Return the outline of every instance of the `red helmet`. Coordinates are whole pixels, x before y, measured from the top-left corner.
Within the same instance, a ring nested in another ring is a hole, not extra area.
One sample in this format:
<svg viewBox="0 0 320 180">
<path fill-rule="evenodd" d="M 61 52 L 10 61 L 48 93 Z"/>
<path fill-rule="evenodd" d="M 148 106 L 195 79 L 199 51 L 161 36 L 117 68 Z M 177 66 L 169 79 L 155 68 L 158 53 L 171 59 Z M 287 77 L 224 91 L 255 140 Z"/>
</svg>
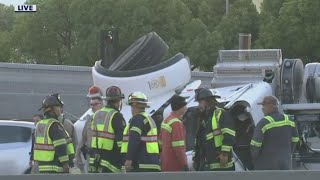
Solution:
<svg viewBox="0 0 320 180">
<path fill-rule="evenodd" d="M 121 89 L 119 87 L 115 86 L 109 86 L 111 87 L 107 88 L 106 93 L 106 100 L 118 100 L 126 98 L 124 96 L 124 94 L 122 94 Z"/>
<path fill-rule="evenodd" d="M 87 97 L 92 98 L 101 98 L 102 96 L 102 92 L 100 88 L 96 86 L 94 86 L 94 85 L 90 87 L 88 91 Z"/>
</svg>

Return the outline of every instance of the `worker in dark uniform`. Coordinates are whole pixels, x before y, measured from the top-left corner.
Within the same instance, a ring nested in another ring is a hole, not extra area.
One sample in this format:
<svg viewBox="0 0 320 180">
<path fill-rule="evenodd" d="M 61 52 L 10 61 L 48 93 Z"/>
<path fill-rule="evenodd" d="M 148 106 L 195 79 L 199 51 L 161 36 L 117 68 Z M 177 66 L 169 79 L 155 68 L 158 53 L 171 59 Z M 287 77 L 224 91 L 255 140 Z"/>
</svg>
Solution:
<svg viewBox="0 0 320 180">
<path fill-rule="evenodd" d="M 295 124 L 288 116 L 279 112 L 279 103 L 277 98 L 273 96 L 266 96 L 260 104 L 265 115 L 264 119 L 261 119 L 255 128 L 253 137 L 251 141 L 251 152 L 255 170 L 287 170 L 292 168 L 292 164 L 291 157 L 296 144 L 299 140 L 298 132 Z"/>
<path fill-rule="evenodd" d="M 62 104 L 61 107 L 61 111 L 60 115 L 59 115 L 57 120 L 63 125 L 67 138 L 66 138 L 68 146 L 73 147 L 74 147 L 73 151 L 72 152 L 70 151 L 68 155 L 69 155 L 69 166 L 74 167 L 75 150 L 76 150 L 75 148 L 77 144 L 77 140 L 73 124 L 71 121 L 71 120 L 65 118 L 64 113 L 64 105 L 62 101 L 61 100 Z M 58 93 L 54 93 L 56 94 L 51 94 L 51 96 L 54 96 L 60 100 L 60 94 Z M 73 169 L 74 171 L 74 168 Z"/>
<path fill-rule="evenodd" d="M 196 90 L 196 94 L 195 99 L 199 103 L 199 107 L 203 114 L 202 126 L 199 130 L 197 137 L 196 141 L 202 141 L 201 146 L 195 148 L 195 156 L 201 159 L 206 161 L 205 163 L 206 167 L 199 170 L 222 171 L 230 171 L 235 170 L 234 163 L 232 160 L 232 149 L 235 142 L 235 137 L 234 122 L 229 112 L 223 109 L 216 107 L 217 103 L 216 98 L 219 98 L 221 96 L 213 95 L 211 91 L 207 89 L 201 88 Z M 202 152 L 203 157 L 199 157 L 198 153 Z"/>
<path fill-rule="evenodd" d="M 144 110 L 148 107 L 148 100 L 145 94 L 141 92 L 133 92 L 128 98 L 128 103 L 131 107 L 132 114 L 133 116 L 130 120 L 124 131 L 123 138 L 123 142 L 121 150 L 122 153 L 126 154 L 125 158 L 124 169 L 127 172 L 158 172 L 161 170 L 160 165 L 160 160 L 158 138 L 158 134 L 156 125 L 154 121 Z"/>
<path fill-rule="evenodd" d="M 67 140 L 68 138 L 62 124 L 57 120 L 61 114 L 61 110 L 63 103 L 58 96 L 54 96 L 50 95 L 43 100 L 42 107 L 45 117 L 37 123 L 35 133 L 34 156 L 34 160 L 38 162 L 39 168 L 39 173 L 69 173 L 70 161 L 69 155 L 74 153 L 74 148 L 72 144 L 68 144 Z"/>
<path fill-rule="evenodd" d="M 120 112 L 122 104 L 122 100 L 124 97 L 119 87 L 115 86 L 110 86 L 106 91 L 106 101 L 107 103 L 105 107 L 95 112 L 91 125 L 91 130 L 93 131 L 91 143 L 91 147 L 89 151 L 90 156 L 89 161 L 89 172 L 112 173 L 120 172 L 123 159 L 121 156 L 121 150 L 123 135 L 123 131 L 126 125 L 126 123 L 121 113 Z"/>
<path fill-rule="evenodd" d="M 206 134 L 206 130 L 205 132 L 206 126 L 206 121 L 205 123 L 206 115 L 204 109 L 200 109 L 200 107 L 199 107 L 195 110 L 196 112 L 196 117 L 197 125 L 195 139 L 193 154 L 192 161 L 193 159 L 193 168 L 197 171 L 203 171 L 207 169 L 205 169 L 206 161 L 205 156 L 205 152 Z"/>
</svg>

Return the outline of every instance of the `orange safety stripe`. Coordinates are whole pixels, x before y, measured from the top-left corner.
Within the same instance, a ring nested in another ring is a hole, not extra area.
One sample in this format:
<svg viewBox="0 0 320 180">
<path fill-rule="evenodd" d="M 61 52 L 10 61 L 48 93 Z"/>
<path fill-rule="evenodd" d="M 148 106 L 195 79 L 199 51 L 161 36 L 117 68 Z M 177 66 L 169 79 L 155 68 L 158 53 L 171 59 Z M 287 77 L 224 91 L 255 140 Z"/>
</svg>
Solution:
<svg viewBox="0 0 320 180">
<path fill-rule="evenodd" d="M 114 134 L 103 131 L 96 131 L 97 133 L 97 137 L 109 139 L 113 139 L 111 140 L 115 139 L 115 135 Z"/>
<path fill-rule="evenodd" d="M 35 144 L 34 147 L 35 150 L 39 150 L 52 151 L 54 150 L 54 146 L 49 144 Z"/>
</svg>

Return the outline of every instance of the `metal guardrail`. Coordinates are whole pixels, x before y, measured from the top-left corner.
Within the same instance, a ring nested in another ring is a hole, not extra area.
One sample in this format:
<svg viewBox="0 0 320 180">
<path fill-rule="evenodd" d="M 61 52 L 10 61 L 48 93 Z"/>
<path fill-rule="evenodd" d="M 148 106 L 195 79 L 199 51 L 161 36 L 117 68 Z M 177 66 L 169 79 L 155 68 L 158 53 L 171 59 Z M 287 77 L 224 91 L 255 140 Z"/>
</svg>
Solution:
<svg viewBox="0 0 320 180">
<path fill-rule="evenodd" d="M 252 171 L 248 172 L 187 172 L 165 173 L 135 173 L 113 174 L 84 174 L 74 175 L 68 174 L 56 175 L 50 174 L 52 175 L 30 175 L 8 176 L 0 176 L 1 179 L 8 180 L 44 180 L 57 180 L 55 179 L 64 180 L 86 180 L 90 179 L 99 180 L 146 180 L 150 179 L 155 180 L 201 180 L 211 180 L 215 179 L 222 180 L 257 180 L 255 179 L 264 180 L 296 180 L 319 179 L 320 175 L 320 171 Z"/>
<path fill-rule="evenodd" d="M 4 68 L 19 69 L 24 69 L 41 70 L 46 70 L 51 71 L 49 70 L 60 71 L 75 71 L 79 72 L 83 71 L 87 72 L 91 71 L 91 67 L 83 66 L 76 66 L 58 65 L 54 65 L 36 64 L 31 64 L 13 63 L 6 63 L 0 62 L 0 68 Z"/>
</svg>

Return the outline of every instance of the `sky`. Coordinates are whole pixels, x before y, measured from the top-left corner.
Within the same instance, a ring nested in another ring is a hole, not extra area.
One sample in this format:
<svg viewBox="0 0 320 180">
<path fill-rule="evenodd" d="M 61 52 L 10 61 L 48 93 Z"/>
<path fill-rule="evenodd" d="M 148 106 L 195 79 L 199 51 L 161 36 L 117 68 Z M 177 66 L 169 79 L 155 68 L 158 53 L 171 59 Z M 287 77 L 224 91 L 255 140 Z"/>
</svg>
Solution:
<svg viewBox="0 0 320 180">
<path fill-rule="evenodd" d="M 26 0 L 0 0 L 0 3 L 7 5 L 19 5 L 23 4 Z"/>
</svg>

